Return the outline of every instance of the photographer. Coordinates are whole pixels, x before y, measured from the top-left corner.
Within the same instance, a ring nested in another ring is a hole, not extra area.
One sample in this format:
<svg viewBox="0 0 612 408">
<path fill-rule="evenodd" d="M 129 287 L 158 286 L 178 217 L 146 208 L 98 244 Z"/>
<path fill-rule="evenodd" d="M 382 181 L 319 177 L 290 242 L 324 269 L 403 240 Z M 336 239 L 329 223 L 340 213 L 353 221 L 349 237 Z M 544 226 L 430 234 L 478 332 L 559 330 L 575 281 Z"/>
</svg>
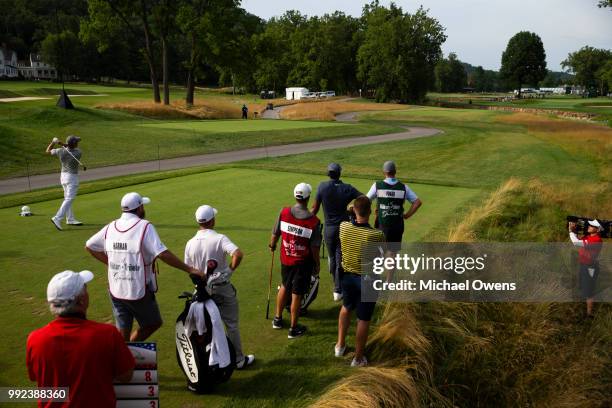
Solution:
<svg viewBox="0 0 612 408">
<path fill-rule="evenodd" d="M 587 318 L 593 318 L 593 305 L 596 282 L 599 272 L 598 258 L 602 247 L 602 240 L 599 234 L 603 229 L 602 225 L 595 219 L 588 221 L 587 233 L 582 239 L 578 238 L 575 232 L 576 226 L 576 222 L 569 222 L 569 235 L 573 245 L 579 247 L 579 262 L 580 266 L 579 273 L 579 282 L 582 296 L 586 299 L 586 314 Z"/>
</svg>

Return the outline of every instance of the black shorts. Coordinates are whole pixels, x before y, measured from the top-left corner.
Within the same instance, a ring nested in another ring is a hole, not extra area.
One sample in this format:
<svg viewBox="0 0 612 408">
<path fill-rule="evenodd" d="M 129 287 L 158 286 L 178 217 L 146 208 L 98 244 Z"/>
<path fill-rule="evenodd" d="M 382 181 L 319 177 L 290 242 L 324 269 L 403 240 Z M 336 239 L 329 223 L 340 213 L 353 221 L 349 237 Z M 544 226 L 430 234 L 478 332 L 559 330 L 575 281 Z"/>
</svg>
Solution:
<svg viewBox="0 0 612 408">
<path fill-rule="evenodd" d="M 357 319 L 365 321 L 370 321 L 374 312 L 376 302 L 362 302 L 362 277 L 359 275 L 351 273 L 344 273 L 342 279 L 343 306 L 350 311 L 356 310 Z"/>
<path fill-rule="evenodd" d="M 599 268 L 597 264 L 593 265 L 588 265 L 580 264 L 579 278 L 579 282 L 581 294 L 583 298 L 593 298 L 596 290 L 596 283 L 599 273 Z M 589 269 L 593 269 L 593 276 L 590 275 Z"/>
<path fill-rule="evenodd" d="M 399 251 L 401 248 L 401 243 L 404 231 L 404 225 L 402 220 L 402 223 L 397 225 L 389 226 L 380 226 L 379 228 L 385 236 L 385 241 L 386 239 L 388 249 L 395 251 Z"/>
<path fill-rule="evenodd" d="M 308 290 L 313 269 L 313 264 L 309 262 L 293 265 L 281 265 L 282 283 L 285 288 L 292 293 L 298 295 L 304 295 Z"/>
</svg>

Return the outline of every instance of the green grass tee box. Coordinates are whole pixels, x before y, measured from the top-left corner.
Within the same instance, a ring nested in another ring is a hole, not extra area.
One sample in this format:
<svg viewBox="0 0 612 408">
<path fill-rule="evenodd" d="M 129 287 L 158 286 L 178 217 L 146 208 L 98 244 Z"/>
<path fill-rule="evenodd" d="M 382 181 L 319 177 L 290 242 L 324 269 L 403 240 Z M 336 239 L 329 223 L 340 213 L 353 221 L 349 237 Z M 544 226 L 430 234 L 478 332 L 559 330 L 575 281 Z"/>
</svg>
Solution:
<svg viewBox="0 0 612 408">
<path fill-rule="evenodd" d="M 124 193 L 136 191 L 153 199 L 146 207 L 146 218 L 152 222 L 168 248 L 182 259 L 185 243 L 197 232 L 193 214 L 199 205 L 210 204 L 219 210 L 216 230 L 225 234 L 243 250 L 245 259 L 231 279 L 237 290 L 240 307 L 240 322 L 244 352 L 257 354 L 256 365 L 243 372 L 235 372 L 231 380 L 217 389 L 214 395 L 196 396 L 186 390 L 184 377 L 176 362 L 173 332 L 175 320 L 184 304 L 176 295 L 193 287 L 185 273 L 160 263 L 158 300 L 165 324 L 150 340 L 158 343 L 161 403 L 165 407 L 201 406 L 287 406 L 304 405 L 310 402 L 335 380 L 347 375 L 349 361 L 334 358 L 332 352 L 336 334 L 339 305 L 331 300 L 332 286 L 325 259 L 321 259 L 321 289 L 307 316 L 300 320 L 310 329 L 305 337 L 289 342 L 285 330 L 272 330 L 270 321 L 264 320 L 270 255 L 267 244 L 280 207 L 293 204 L 293 187 L 300 182 L 309 182 L 314 188 L 327 177 L 318 175 L 245 169 L 224 169 L 78 196 L 74 204 L 75 215 L 86 224 L 59 232 L 49 222 L 62 200 L 54 200 L 32 204 L 33 217 L 19 217 L 16 207 L 0 210 L 0 220 L 3 226 L 0 244 L 0 268 L 5 279 L 0 294 L 0 320 L 3 324 L 3 340 L 0 344 L 0 386 L 30 386 L 25 365 L 25 341 L 31 331 L 48 323 L 51 318 L 45 301 L 47 283 L 54 274 L 63 270 L 92 270 L 96 277 L 88 286 L 90 297 L 89 319 L 112 322 L 112 314 L 107 292 L 106 269 L 86 253 L 84 247 L 86 240 L 106 224 L 120 215 L 119 201 Z M 412 188 L 424 202 L 422 209 L 406 223 L 405 240 L 420 240 L 433 229 L 445 224 L 467 202 L 480 194 L 480 190 L 427 185 L 411 184 Z M 345 179 L 366 193 L 374 179 Z M 273 295 L 280 280 L 279 260 L 276 253 Z M 353 326 L 347 342 L 354 346 Z"/>
</svg>

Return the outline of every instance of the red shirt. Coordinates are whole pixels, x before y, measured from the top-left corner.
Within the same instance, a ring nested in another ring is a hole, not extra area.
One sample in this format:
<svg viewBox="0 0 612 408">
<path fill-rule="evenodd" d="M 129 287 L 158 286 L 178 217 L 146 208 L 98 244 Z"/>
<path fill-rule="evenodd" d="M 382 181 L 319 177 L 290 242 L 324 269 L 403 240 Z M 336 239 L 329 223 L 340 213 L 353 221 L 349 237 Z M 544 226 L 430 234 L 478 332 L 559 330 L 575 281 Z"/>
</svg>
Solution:
<svg viewBox="0 0 612 408">
<path fill-rule="evenodd" d="M 38 402 L 39 407 L 115 407 L 116 401 L 113 385 L 114 378 L 134 368 L 135 360 L 117 329 L 113 326 L 75 317 L 58 317 L 46 326 L 32 332 L 28 337 L 26 351 L 26 361 L 30 379 L 37 382 L 38 387 L 69 387 L 69 403 Z"/>
<path fill-rule="evenodd" d="M 582 239 L 584 246 L 579 249 L 579 262 L 584 265 L 592 265 L 597 259 L 602 248 L 602 238 L 598 235 L 587 235 Z"/>
</svg>

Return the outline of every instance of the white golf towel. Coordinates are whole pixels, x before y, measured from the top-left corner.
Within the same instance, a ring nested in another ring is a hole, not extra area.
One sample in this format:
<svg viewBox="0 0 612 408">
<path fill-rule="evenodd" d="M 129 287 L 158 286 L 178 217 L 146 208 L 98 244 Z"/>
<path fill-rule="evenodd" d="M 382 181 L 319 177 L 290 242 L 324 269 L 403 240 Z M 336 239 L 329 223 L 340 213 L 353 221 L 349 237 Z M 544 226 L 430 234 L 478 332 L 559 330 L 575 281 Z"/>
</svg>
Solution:
<svg viewBox="0 0 612 408">
<path fill-rule="evenodd" d="M 205 306 L 211 320 L 212 332 L 212 338 L 209 359 L 209 365 L 214 365 L 218 364 L 221 369 L 231 364 L 231 359 L 223 322 L 220 315 L 218 308 L 213 300 L 209 299 L 204 302 L 193 302 L 190 307 L 188 314 L 185 320 L 185 331 L 188 337 L 196 330 L 200 336 L 207 332 L 206 331 L 204 308 Z"/>
</svg>

